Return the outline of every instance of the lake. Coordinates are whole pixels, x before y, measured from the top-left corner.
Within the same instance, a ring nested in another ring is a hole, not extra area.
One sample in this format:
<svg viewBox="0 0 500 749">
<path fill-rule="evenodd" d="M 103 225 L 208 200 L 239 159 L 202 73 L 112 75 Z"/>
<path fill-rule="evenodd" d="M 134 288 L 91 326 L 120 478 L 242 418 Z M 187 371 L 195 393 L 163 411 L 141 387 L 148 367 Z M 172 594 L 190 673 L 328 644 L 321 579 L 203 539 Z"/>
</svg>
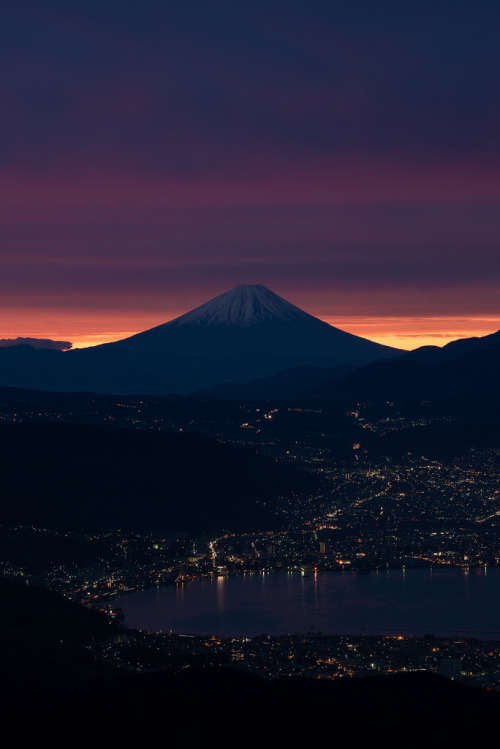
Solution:
<svg viewBox="0 0 500 749">
<path fill-rule="evenodd" d="M 364 575 L 351 572 L 322 572 L 303 575 L 300 571 L 254 573 L 231 577 L 216 577 L 177 585 L 154 588 L 117 597 L 111 602 L 124 610 L 126 626 L 152 631 L 249 637 L 264 633 L 272 635 L 310 632 L 328 634 L 434 634 L 438 636 L 460 635 L 488 639 L 500 639 L 500 568 L 479 568 L 474 570 L 448 569 L 387 570 Z"/>
</svg>

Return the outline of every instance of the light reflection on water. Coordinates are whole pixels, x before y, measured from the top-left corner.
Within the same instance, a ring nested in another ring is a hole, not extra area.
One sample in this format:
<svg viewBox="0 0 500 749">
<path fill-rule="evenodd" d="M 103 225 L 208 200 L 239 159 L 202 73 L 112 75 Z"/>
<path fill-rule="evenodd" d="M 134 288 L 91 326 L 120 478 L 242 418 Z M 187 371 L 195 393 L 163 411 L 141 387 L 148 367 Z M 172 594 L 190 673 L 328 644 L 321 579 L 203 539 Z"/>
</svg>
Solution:
<svg viewBox="0 0 500 749">
<path fill-rule="evenodd" d="M 437 635 L 459 634 L 500 640 L 500 570 L 480 568 L 473 571 L 449 569 L 419 570 L 393 570 L 361 575 L 351 572 L 267 572 L 230 577 L 221 576 L 180 585 L 147 590 L 119 597 L 113 602 L 123 609 L 127 626 L 153 631 L 244 636 L 306 632 L 376 634 L 388 633 L 417 634 L 433 633 Z"/>
</svg>

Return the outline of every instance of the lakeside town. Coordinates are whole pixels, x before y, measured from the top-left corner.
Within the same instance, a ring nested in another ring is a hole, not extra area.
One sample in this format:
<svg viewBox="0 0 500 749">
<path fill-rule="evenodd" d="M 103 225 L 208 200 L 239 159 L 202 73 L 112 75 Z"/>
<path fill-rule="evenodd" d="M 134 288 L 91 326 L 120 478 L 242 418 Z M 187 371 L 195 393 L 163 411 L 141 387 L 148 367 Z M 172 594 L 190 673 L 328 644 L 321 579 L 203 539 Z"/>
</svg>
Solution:
<svg viewBox="0 0 500 749">
<path fill-rule="evenodd" d="M 461 457 L 435 459 L 414 452 L 397 459 L 364 449 L 362 435 L 407 429 L 410 420 L 391 408 L 377 419 L 364 418 L 362 407 L 343 414 L 353 431 L 348 433 L 348 449 L 336 450 L 322 432 L 308 432 L 300 439 L 290 423 L 322 417 L 320 409 L 227 406 L 214 420 L 210 404 L 202 404 L 189 420 L 181 410 L 176 416 L 162 417 L 160 408 L 156 407 L 157 418 L 151 422 L 149 401 L 114 402 L 108 397 L 63 410 L 17 403 L 4 404 L 0 417 L 5 422 L 70 420 L 107 423 L 131 429 L 179 432 L 185 430 L 204 431 L 229 445 L 241 445 L 268 455 L 271 459 L 297 466 L 318 478 L 315 488 L 261 502 L 277 517 L 276 529 L 195 534 L 180 530 L 159 534 L 118 529 L 86 534 L 30 525 L 0 526 L 4 552 L 0 565 L 0 575 L 55 590 L 75 602 L 101 609 L 118 622 L 122 614 L 113 601 L 117 596 L 159 586 L 185 586 L 194 581 L 284 571 L 307 576 L 330 571 L 345 571 L 361 575 L 398 570 L 460 568 L 465 574 L 480 575 L 500 565 L 500 449 L 469 448 Z M 320 678 L 336 678 L 409 670 L 431 670 L 473 684 L 498 689 L 500 654 L 499 643 L 460 637 L 449 639 L 426 635 L 333 635 L 314 633 L 238 638 L 157 633 L 127 629 L 123 633 L 96 647 L 96 656 L 127 669 L 140 671 L 161 668 L 181 668 L 198 663 L 233 665 L 264 676 L 305 675 Z M 9 554 L 9 549 L 30 548 L 29 555 Z M 119 422 L 117 414 L 125 414 L 126 423 Z M 280 413 L 286 424 L 279 425 Z"/>
<path fill-rule="evenodd" d="M 308 448 L 311 470 L 327 475 L 321 491 L 310 495 L 297 495 L 277 501 L 273 507 L 281 522 L 281 529 L 243 533 L 227 532 L 215 537 L 177 532 L 159 537 L 153 534 L 115 531 L 90 536 L 30 526 L 4 527 L 0 530 L 5 538 L 24 539 L 35 547 L 47 544 L 58 549 L 59 561 L 41 563 L 42 553 L 32 565 L 3 559 L 0 571 L 2 575 L 23 577 L 33 583 L 49 587 L 83 603 L 96 602 L 123 592 L 158 585 L 181 583 L 207 577 L 277 570 L 355 570 L 361 573 L 394 568 L 455 567 L 470 569 L 499 566 L 500 558 L 498 526 L 500 518 L 500 453 L 496 450 L 470 452 L 461 462 L 445 463 L 409 456 L 404 464 L 376 463 L 367 459 L 359 461 L 347 471 L 344 463 L 338 468 L 321 449 Z"/>
<path fill-rule="evenodd" d="M 268 678 L 288 676 L 335 679 L 401 672 L 426 671 L 437 673 L 465 684 L 500 690 L 500 642 L 457 637 L 440 639 L 431 634 L 420 637 L 396 635 L 326 635 L 309 633 L 277 636 L 262 635 L 251 638 L 245 638 L 151 633 L 127 630 L 105 642 L 92 646 L 95 656 L 123 669 L 133 672 L 144 672 L 165 669 L 178 670 L 195 666 L 232 666 Z"/>
</svg>

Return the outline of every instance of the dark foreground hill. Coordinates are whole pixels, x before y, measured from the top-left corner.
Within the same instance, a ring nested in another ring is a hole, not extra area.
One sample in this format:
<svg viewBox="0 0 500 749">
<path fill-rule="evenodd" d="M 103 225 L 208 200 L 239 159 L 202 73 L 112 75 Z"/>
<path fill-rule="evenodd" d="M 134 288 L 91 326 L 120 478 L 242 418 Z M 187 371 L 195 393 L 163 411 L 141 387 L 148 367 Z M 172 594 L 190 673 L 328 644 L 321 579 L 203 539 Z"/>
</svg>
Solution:
<svg viewBox="0 0 500 749">
<path fill-rule="evenodd" d="M 0 604 L 1 616 L 0 629 L 3 639 L 14 633 L 19 636 L 36 637 L 57 642 L 61 640 L 73 643 L 87 640 L 106 639 L 113 633 L 114 627 L 107 618 L 94 610 L 83 607 L 72 602 L 57 593 L 0 577 Z"/>
<path fill-rule="evenodd" d="M 0 602 L 6 613 L 0 620 L 0 717 L 4 736 L 15 735 L 15 746 L 26 747 L 135 747 L 152 745 L 224 747 L 257 745 L 266 746 L 360 746 L 375 745 L 418 747 L 482 746 L 496 730 L 500 695 L 448 681 L 443 677 L 424 672 L 331 681 L 305 678 L 285 678 L 271 681 L 230 668 L 183 669 L 177 673 L 162 671 L 142 675 L 121 673 L 88 651 L 86 645 L 115 632 L 103 616 L 87 611 L 53 593 L 2 580 L 0 584 Z"/>
<path fill-rule="evenodd" d="M 208 532 L 216 529 L 247 530 L 276 527 L 277 518 L 257 502 L 312 486 L 314 480 L 308 475 L 250 451 L 225 445 L 195 433 L 179 434 L 144 432 L 89 425 L 33 423 L 0 426 L 0 522 L 7 525 L 25 524 L 54 529 L 90 532 L 110 529 L 145 530 L 163 533 L 178 531 Z"/>
<path fill-rule="evenodd" d="M 153 745 L 222 747 L 237 746 L 346 746 L 358 748 L 365 746 L 445 747 L 486 746 L 487 737 L 495 735 L 500 695 L 457 684 L 430 673 L 404 674 L 337 681 L 285 678 L 272 682 L 232 669 L 189 669 L 178 674 L 160 673 L 103 680 L 61 692 L 6 696 L 2 702 L 8 713 L 2 725 L 15 731 L 20 746 L 36 746 L 43 742 L 52 747 L 66 747 L 71 735 L 71 746 L 109 746 L 132 747 Z"/>
<path fill-rule="evenodd" d="M 74 603 L 57 593 L 0 577 L 0 638 L 2 645 L 0 651 L 0 692 L 7 693 L 13 690 L 25 691 L 32 688 L 41 691 L 47 688 L 62 688 L 69 684 L 77 684 L 83 679 L 114 673 L 110 668 L 91 657 L 83 645 L 107 640 L 119 631 L 117 626 L 109 620 L 107 616 Z"/>
</svg>

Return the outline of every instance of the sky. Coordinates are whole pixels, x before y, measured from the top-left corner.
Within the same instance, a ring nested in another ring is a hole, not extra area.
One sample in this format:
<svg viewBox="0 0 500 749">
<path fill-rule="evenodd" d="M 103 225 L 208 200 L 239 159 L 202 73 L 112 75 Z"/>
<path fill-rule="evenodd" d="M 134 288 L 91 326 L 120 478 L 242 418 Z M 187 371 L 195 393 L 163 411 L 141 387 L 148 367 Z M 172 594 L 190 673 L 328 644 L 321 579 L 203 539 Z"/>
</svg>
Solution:
<svg viewBox="0 0 500 749">
<path fill-rule="evenodd" d="M 88 345 L 120 338 L 165 322 L 239 283 L 262 283 L 305 310 L 345 330 L 406 349 L 500 329 L 500 6 L 497 0 L 460 1 L 284 0 L 241 2 L 72 0 L 12 1 L 0 10 L 0 338 L 41 337 Z"/>
</svg>

